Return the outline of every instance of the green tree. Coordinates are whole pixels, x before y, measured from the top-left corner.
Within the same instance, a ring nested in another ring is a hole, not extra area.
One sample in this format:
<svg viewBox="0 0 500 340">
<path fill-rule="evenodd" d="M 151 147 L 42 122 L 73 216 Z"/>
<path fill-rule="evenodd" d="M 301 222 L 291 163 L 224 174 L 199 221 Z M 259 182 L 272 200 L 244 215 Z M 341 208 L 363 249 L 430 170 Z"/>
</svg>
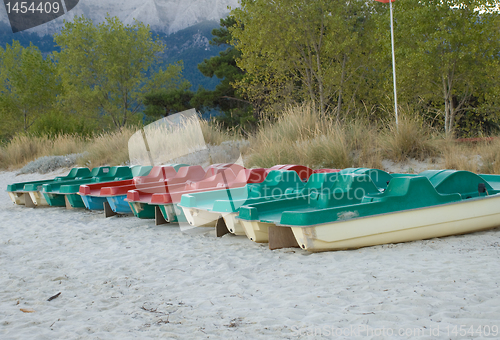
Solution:
<svg viewBox="0 0 500 340">
<path fill-rule="evenodd" d="M 315 103 L 322 113 L 335 108 L 338 116 L 343 110 L 343 103 L 352 101 L 360 92 L 360 86 L 364 86 L 365 71 L 370 69 L 370 46 L 365 43 L 371 33 L 369 17 L 372 5 L 363 1 L 323 0 L 314 1 L 302 0 L 243 0 L 240 7 L 232 12 L 238 23 L 238 27 L 231 30 L 235 40 L 236 47 L 242 54 L 237 65 L 247 73 L 239 86 L 252 101 L 264 102 L 267 107 L 305 100 Z"/>
<path fill-rule="evenodd" d="M 398 67 L 398 83 L 401 95 L 408 101 L 415 101 L 419 99 L 436 107 L 443 116 L 445 133 L 450 136 L 455 128 L 457 120 L 464 112 L 474 110 L 478 98 L 484 97 L 484 85 L 488 80 L 488 65 L 499 59 L 500 41 L 498 31 L 498 13 L 494 12 L 488 13 L 477 9 L 488 9 L 488 2 L 481 0 L 446 0 L 438 2 L 430 0 L 415 1 L 409 0 L 401 0 L 394 4 L 396 22 L 395 26 L 396 40 L 396 63 Z M 384 19 L 388 22 L 388 16 Z M 389 41 L 388 37 L 384 40 Z"/>
<path fill-rule="evenodd" d="M 149 120 L 154 120 L 179 112 L 192 108 L 190 102 L 194 96 L 193 92 L 189 90 L 190 85 L 187 81 L 184 86 L 179 88 L 174 88 L 161 92 L 154 92 L 145 96 L 144 104 L 146 107 L 144 112 Z"/>
<path fill-rule="evenodd" d="M 243 70 L 237 66 L 236 61 L 241 56 L 241 52 L 232 46 L 230 46 L 232 39 L 232 34 L 228 29 L 236 25 L 235 17 L 230 16 L 220 19 L 220 27 L 212 30 L 213 37 L 209 44 L 217 46 L 229 45 L 227 49 L 219 53 L 219 55 L 205 60 L 197 66 L 203 75 L 210 78 L 216 76 L 220 81 L 213 92 L 202 88 L 198 89 L 192 101 L 192 105 L 199 108 L 216 109 L 223 111 L 223 116 L 218 119 L 227 126 L 239 125 L 244 126 L 251 122 L 255 122 L 257 117 L 252 117 L 252 107 L 250 103 L 242 97 L 235 89 L 234 83 L 242 79 L 244 74 Z"/>
<path fill-rule="evenodd" d="M 170 65 L 165 68 L 154 69 L 160 60 L 160 54 L 164 51 L 164 46 L 160 40 L 154 39 L 148 26 L 136 21 L 134 25 L 125 25 L 116 17 L 107 17 L 103 23 L 96 25 L 90 20 L 82 16 L 71 22 L 66 22 L 62 31 L 55 36 L 55 42 L 61 47 L 61 52 L 56 54 L 59 65 L 60 74 L 64 88 L 63 104 L 71 110 L 92 112 L 96 118 L 103 115 L 110 118 L 115 127 L 121 127 L 132 121 L 139 121 L 142 117 L 141 109 L 145 95 L 154 91 L 168 90 L 179 86 L 184 82 L 181 75 L 182 69 L 182 63 Z"/>
<path fill-rule="evenodd" d="M 57 76 L 56 67 L 50 56 L 44 59 L 38 48 L 32 45 L 26 48 L 22 47 L 18 41 L 13 41 L 12 45 L 7 44 L 5 49 L 0 48 L 0 118 L 2 122 L 0 129 L 0 134 L 12 135 L 20 131 L 27 132 L 34 123 L 53 108 L 61 89 L 59 80 Z"/>
</svg>

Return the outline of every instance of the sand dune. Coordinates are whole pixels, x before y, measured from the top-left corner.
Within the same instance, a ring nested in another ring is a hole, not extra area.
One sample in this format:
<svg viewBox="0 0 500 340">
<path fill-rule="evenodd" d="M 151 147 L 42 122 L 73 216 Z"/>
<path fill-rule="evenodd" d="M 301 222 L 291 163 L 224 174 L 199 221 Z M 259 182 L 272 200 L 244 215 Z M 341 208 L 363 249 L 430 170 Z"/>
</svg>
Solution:
<svg viewBox="0 0 500 340">
<path fill-rule="evenodd" d="M 243 237 L 227 235 L 217 240 L 211 232 L 203 234 L 183 234 L 176 225 L 155 226 L 153 221 L 140 220 L 133 217 L 116 217 L 105 219 L 102 213 L 58 208 L 28 208 L 13 205 L 4 191 L 8 183 L 53 177 L 59 174 L 16 176 L 9 171 L 0 174 L 0 287 L 0 339 L 53 339 L 57 338 L 90 339 L 168 338 L 173 339 L 265 339 L 326 338 L 357 339 L 420 338 L 447 339 L 484 337 L 489 330 L 490 338 L 498 338 L 500 323 L 500 270 L 500 230 L 401 244 L 378 246 L 356 250 L 310 254 L 299 249 L 268 250 L 265 245 L 255 244 Z M 460 337 L 460 326 L 470 332 Z M 59 296 L 51 301 L 46 300 L 60 292 Z"/>
</svg>

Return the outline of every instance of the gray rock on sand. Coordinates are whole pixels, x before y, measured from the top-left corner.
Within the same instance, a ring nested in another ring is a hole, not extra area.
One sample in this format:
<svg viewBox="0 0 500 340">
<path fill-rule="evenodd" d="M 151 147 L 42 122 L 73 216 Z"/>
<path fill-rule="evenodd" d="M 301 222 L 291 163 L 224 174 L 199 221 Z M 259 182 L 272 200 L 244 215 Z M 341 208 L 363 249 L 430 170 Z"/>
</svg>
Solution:
<svg viewBox="0 0 500 340">
<path fill-rule="evenodd" d="M 71 167 L 75 165 L 78 158 L 85 156 L 86 152 L 82 153 L 78 153 L 62 156 L 44 156 L 39 158 L 34 161 L 30 162 L 17 172 L 17 175 L 33 173 L 37 172 L 43 174 L 56 170 L 60 168 L 66 168 Z"/>
</svg>

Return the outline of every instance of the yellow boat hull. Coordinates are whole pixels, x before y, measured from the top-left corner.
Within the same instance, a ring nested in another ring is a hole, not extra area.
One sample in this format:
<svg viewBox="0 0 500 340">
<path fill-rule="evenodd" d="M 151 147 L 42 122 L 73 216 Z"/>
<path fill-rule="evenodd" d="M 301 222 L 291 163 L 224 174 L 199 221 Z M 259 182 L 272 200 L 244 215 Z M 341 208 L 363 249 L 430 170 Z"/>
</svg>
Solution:
<svg viewBox="0 0 500 340">
<path fill-rule="evenodd" d="M 35 206 L 49 206 L 49 205 L 42 193 L 38 191 L 34 191 L 28 193 L 31 199 Z"/>
<path fill-rule="evenodd" d="M 500 225 L 500 195 L 493 197 L 488 197 L 449 204 L 385 214 L 362 218 L 319 225 L 302 227 L 290 226 L 299 246 L 304 249 L 313 252 L 333 250 L 352 249 L 383 244 L 406 242 L 469 233 L 494 228 Z"/>
<path fill-rule="evenodd" d="M 8 192 L 10 198 L 14 204 L 19 205 L 25 205 L 25 198 L 24 193 L 14 192 Z"/>
<path fill-rule="evenodd" d="M 269 226 L 275 226 L 271 223 L 267 223 L 256 221 L 249 221 L 241 220 L 239 221 L 243 228 L 247 237 L 251 240 L 258 243 L 265 243 L 269 242 Z"/>
<path fill-rule="evenodd" d="M 245 230 L 240 221 L 235 218 L 238 216 L 238 212 L 235 213 L 222 213 L 222 216 L 230 233 L 234 234 L 235 235 L 246 235 Z"/>
<path fill-rule="evenodd" d="M 183 211 L 188 223 L 192 226 L 199 227 L 215 227 L 220 214 L 194 208 L 190 208 L 182 207 Z"/>
</svg>

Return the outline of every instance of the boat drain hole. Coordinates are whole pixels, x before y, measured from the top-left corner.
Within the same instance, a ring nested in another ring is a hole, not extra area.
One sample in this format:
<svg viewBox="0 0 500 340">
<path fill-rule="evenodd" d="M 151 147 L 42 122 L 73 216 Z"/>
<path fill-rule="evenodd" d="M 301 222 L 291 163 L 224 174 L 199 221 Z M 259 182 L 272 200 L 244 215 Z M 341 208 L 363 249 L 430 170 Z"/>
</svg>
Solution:
<svg viewBox="0 0 500 340">
<path fill-rule="evenodd" d="M 302 248 L 305 249 L 307 247 L 303 244 L 302 243 Z"/>
</svg>

